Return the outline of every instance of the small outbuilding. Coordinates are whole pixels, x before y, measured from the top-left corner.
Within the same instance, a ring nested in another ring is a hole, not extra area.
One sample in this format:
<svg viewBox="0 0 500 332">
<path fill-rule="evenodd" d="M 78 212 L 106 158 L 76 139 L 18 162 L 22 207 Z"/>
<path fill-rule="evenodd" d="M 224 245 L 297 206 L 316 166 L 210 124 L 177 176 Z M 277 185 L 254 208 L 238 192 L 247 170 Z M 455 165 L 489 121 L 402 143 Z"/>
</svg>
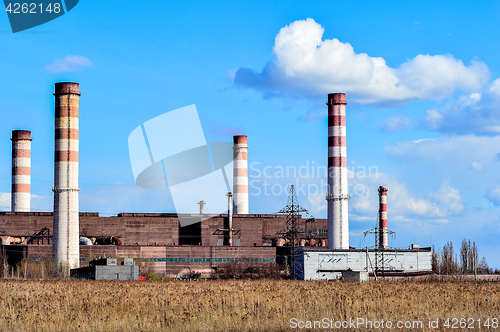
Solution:
<svg viewBox="0 0 500 332">
<path fill-rule="evenodd" d="M 134 258 L 123 258 L 120 266 L 117 263 L 117 258 L 103 258 L 101 259 L 93 260 L 89 262 L 89 266 L 76 269 L 72 269 L 70 273 L 72 278 L 95 280 L 138 280 L 139 274 L 139 267 L 134 264 Z"/>
</svg>

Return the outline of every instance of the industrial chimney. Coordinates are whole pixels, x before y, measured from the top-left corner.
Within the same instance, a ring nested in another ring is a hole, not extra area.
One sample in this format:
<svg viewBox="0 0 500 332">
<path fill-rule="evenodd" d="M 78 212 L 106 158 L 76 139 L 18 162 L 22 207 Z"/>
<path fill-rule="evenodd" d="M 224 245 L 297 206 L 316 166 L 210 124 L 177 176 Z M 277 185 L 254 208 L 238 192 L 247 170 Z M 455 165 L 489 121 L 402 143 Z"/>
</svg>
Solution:
<svg viewBox="0 0 500 332">
<path fill-rule="evenodd" d="M 79 190 L 78 186 L 79 126 L 79 99 L 80 95 L 78 83 L 62 82 L 55 84 L 55 158 L 54 195 L 53 254 L 53 260 L 57 267 L 67 273 L 69 268 L 79 268 L 79 203 L 78 196 Z"/>
<path fill-rule="evenodd" d="M 388 238 L 387 215 L 387 195 L 388 189 L 384 186 L 379 186 L 378 190 L 379 196 L 379 226 L 378 224 L 379 232 L 379 248 L 388 248 Z"/>
<path fill-rule="evenodd" d="M 326 197 L 327 203 L 328 225 L 328 249 L 349 249 L 348 201 L 350 197 L 347 193 L 347 169 L 346 146 L 346 102 L 344 93 L 332 93 L 328 95 L 327 107 L 328 105 L 328 191 Z"/>
<path fill-rule="evenodd" d="M 236 214 L 249 214 L 248 175 L 248 160 L 247 153 L 248 149 L 247 140 L 247 136 L 240 135 L 238 136 L 234 136 L 234 143 L 233 148 L 234 152 L 233 169 L 233 180 L 234 212 Z"/>
<path fill-rule="evenodd" d="M 12 177 L 11 200 L 11 212 L 30 212 L 30 194 L 31 172 L 31 131 L 21 130 L 14 130 L 12 133 Z"/>
</svg>

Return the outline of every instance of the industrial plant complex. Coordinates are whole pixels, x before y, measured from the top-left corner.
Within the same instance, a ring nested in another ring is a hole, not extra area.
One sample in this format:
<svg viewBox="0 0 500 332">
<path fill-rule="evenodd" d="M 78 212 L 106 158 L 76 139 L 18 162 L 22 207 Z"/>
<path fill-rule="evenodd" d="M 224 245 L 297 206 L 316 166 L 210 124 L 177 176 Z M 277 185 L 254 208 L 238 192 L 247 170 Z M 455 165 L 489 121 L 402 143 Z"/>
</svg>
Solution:
<svg viewBox="0 0 500 332">
<path fill-rule="evenodd" d="M 0 225 L 1 251 L 6 255 L 19 255 L 33 261 L 53 261 L 56 266 L 71 269 L 84 268 L 95 277 L 101 270 L 100 264 L 88 264 L 94 257 L 129 258 L 126 263 L 132 266 L 131 257 L 136 265 L 145 264 L 156 274 L 175 277 L 187 269 L 208 276 L 219 269 L 239 263 L 271 269 L 278 265 L 285 271 L 292 270 L 291 276 L 301 279 L 335 279 L 352 272 L 403 276 L 431 272 L 432 249 L 413 245 L 408 249 L 389 248 L 388 237 L 392 232 L 388 229 L 387 196 L 390 188 L 379 186 L 379 207 L 376 227 L 366 233 L 375 235 L 375 246 L 357 249 L 349 245 L 349 220 L 348 203 L 350 196 L 347 190 L 346 98 L 344 93 L 328 94 L 328 168 L 327 219 L 306 218 L 298 205 L 289 205 L 278 214 L 250 214 L 248 186 L 248 147 L 247 136 L 234 136 L 233 153 L 233 189 L 228 195 L 228 212 L 221 214 L 205 214 L 202 200 L 199 211 L 191 213 L 123 213 L 110 217 L 103 217 L 95 212 L 79 212 L 79 107 L 80 89 L 78 83 L 63 82 L 55 84 L 54 208 L 52 212 L 30 212 L 31 157 L 31 132 L 27 130 L 12 131 L 12 196 L 10 212 L 0 212 Z M 121 269 L 135 277 L 139 274 L 132 268 L 115 266 L 114 269 Z M 182 222 L 200 216 L 197 223 Z"/>
</svg>

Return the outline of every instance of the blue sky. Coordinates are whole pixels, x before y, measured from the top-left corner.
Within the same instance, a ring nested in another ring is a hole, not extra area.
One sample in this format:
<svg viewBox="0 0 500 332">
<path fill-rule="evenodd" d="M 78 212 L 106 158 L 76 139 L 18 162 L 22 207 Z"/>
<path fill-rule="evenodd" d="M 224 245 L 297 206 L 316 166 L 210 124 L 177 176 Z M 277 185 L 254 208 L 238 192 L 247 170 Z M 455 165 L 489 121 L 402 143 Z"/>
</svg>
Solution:
<svg viewBox="0 0 500 332">
<path fill-rule="evenodd" d="M 233 134 L 245 134 L 249 136 L 250 190 L 250 213 L 273 213 L 286 204 L 285 184 L 292 183 L 299 187 L 299 202 L 317 218 L 326 218 L 326 202 L 320 188 L 325 179 L 312 170 L 327 165 L 326 93 L 345 92 L 347 103 L 347 141 L 351 199 L 349 203 L 351 246 L 371 246 L 373 239 L 362 240 L 362 232 L 375 226 L 379 184 L 388 186 L 388 223 L 397 236 L 389 243 L 396 247 L 406 247 L 413 242 L 441 247 L 450 239 L 457 248 L 464 237 L 475 241 L 491 266 L 500 267 L 498 239 L 500 235 L 500 64 L 499 57 L 500 3 L 493 1 L 421 1 L 412 3 L 391 1 L 315 1 L 262 1 L 225 3 L 202 1 L 163 2 L 155 1 L 81 1 L 71 12 L 36 28 L 12 34 L 6 13 L 0 15 L 0 32 L 2 75 L 0 82 L 0 109 L 2 113 L 0 144 L 0 208 L 9 210 L 11 130 L 22 129 L 32 130 L 32 209 L 52 211 L 53 161 L 53 85 L 60 80 L 80 82 L 80 210 L 97 211 L 106 217 L 121 212 L 171 212 L 174 208 L 169 190 L 147 190 L 135 186 L 128 152 L 127 137 L 138 125 L 166 112 L 195 103 L 207 141 L 230 141 Z M 281 176 L 280 169 L 305 169 L 308 176 Z M 274 186 L 276 195 L 263 194 Z"/>
</svg>

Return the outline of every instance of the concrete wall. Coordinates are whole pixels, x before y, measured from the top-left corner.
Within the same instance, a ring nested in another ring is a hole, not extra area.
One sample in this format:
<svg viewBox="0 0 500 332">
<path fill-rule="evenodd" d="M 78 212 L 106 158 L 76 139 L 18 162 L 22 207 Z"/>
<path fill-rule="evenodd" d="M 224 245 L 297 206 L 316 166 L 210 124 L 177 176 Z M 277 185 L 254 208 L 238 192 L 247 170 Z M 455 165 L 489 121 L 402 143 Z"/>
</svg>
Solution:
<svg viewBox="0 0 500 332">
<path fill-rule="evenodd" d="M 139 266 L 95 266 L 95 280 L 138 280 L 139 272 Z"/>
<path fill-rule="evenodd" d="M 77 278 L 95 280 L 138 280 L 139 274 L 139 266 L 111 266 L 99 265 L 97 266 L 89 266 L 72 270 L 71 271 L 71 278 Z"/>
</svg>

